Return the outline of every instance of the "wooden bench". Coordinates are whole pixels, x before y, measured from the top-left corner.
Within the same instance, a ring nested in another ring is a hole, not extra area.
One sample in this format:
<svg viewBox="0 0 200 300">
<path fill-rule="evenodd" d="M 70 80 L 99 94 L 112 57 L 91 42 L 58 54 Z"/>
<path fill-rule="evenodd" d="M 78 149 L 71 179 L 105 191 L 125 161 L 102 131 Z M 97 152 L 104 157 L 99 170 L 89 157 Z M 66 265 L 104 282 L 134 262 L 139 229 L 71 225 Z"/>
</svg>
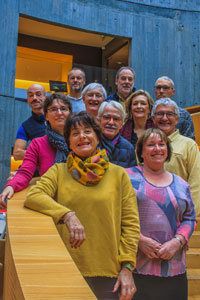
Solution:
<svg viewBox="0 0 200 300">
<path fill-rule="evenodd" d="M 57 231 L 52 218 L 31 210 L 24 208 L 24 200 L 26 196 L 27 188 L 14 196 L 8 203 L 7 233 L 6 240 L 5 261 L 4 284 L 4 291 L 3 300 L 62 300 L 95 300 L 96 298 L 86 283 L 69 254 Z"/>
</svg>

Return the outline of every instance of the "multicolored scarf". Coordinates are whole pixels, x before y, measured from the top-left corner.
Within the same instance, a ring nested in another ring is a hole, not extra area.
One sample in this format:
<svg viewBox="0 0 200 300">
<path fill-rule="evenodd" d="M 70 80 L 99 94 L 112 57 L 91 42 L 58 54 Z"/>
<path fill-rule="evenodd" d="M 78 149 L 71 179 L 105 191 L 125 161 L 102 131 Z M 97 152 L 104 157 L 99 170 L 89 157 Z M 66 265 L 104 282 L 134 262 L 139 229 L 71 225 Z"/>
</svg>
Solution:
<svg viewBox="0 0 200 300">
<path fill-rule="evenodd" d="M 68 155 L 67 162 L 66 162 L 68 170 L 73 178 L 82 184 L 88 186 L 92 186 L 98 184 L 98 183 L 103 177 L 103 176 L 109 165 L 109 160 L 106 154 L 106 150 L 97 150 L 96 154 L 94 156 L 90 157 L 83 161 L 77 156 L 72 152 Z"/>
<path fill-rule="evenodd" d="M 47 134 L 47 138 L 50 143 L 53 147 L 57 149 L 56 154 L 56 155 L 54 163 L 57 163 L 66 162 L 67 157 L 69 153 L 69 150 L 64 138 L 64 137 L 60 135 L 54 131 L 52 129 L 50 125 L 50 124 L 47 123 L 47 127 L 46 130 Z"/>
</svg>

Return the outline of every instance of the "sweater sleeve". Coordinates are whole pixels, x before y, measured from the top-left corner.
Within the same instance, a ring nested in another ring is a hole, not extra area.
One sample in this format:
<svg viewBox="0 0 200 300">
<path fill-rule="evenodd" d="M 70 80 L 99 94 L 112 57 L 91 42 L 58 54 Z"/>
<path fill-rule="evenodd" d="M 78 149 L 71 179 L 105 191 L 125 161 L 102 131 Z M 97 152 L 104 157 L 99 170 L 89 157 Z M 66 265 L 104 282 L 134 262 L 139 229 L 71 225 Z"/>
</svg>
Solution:
<svg viewBox="0 0 200 300">
<path fill-rule="evenodd" d="M 194 142 L 193 142 L 188 149 L 187 167 L 188 173 L 188 178 L 187 182 L 190 184 L 190 188 L 192 196 L 193 201 L 195 205 L 196 213 L 199 214 L 200 212 L 200 190 L 199 186 L 200 172 L 200 153 L 197 144 Z"/>
<path fill-rule="evenodd" d="M 27 150 L 22 164 L 20 168 L 17 172 L 13 179 L 9 181 L 6 185 L 7 186 L 12 186 L 14 191 L 16 192 L 21 190 L 28 186 L 28 185 L 32 178 L 38 163 L 39 149 L 38 145 L 36 140 L 33 140 L 30 144 Z"/>
<path fill-rule="evenodd" d="M 131 183 L 128 176 L 126 172 L 124 171 L 122 182 L 123 189 L 122 194 L 122 208 L 121 231 L 121 235 L 119 251 L 119 259 L 120 263 L 127 261 L 131 263 L 135 268 L 136 264 L 136 257 L 140 232 L 139 216 L 137 202 L 135 193 Z"/>
<path fill-rule="evenodd" d="M 177 229 L 176 233 L 181 235 L 184 236 L 185 239 L 188 243 L 188 241 L 194 230 L 196 225 L 195 213 L 194 206 L 191 195 L 189 185 L 187 185 L 186 192 L 186 197 L 185 197 L 187 202 L 186 209 L 184 212 L 179 225 Z"/>
<path fill-rule="evenodd" d="M 54 220 L 56 224 L 57 224 L 63 215 L 70 211 L 70 209 L 69 209 L 64 206 L 60 204 L 55 200 L 57 192 L 58 184 L 58 176 L 59 171 L 58 164 L 54 164 L 41 178 L 40 181 L 38 181 L 36 185 L 31 188 L 27 195 L 24 205 L 27 207 L 40 212 L 47 215 L 51 216 Z"/>
</svg>

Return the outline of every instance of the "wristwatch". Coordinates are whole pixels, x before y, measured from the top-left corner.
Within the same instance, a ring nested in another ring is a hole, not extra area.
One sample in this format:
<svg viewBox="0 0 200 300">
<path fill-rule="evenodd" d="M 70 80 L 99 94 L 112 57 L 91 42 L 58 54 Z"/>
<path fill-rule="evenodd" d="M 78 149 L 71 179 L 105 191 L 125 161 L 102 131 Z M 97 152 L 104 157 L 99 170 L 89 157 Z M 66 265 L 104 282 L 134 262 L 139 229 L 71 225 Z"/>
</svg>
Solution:
<svg viewBox="0 0 200 300">
<path fill-rule="evenodd" d="M 132 272 L 133 272 L 135 268 L 133 267 L 131 263 L 127 262 L 123 262 L 122 264 L 122 268 L 126 268 L 130 270 Z"/>
</svg>

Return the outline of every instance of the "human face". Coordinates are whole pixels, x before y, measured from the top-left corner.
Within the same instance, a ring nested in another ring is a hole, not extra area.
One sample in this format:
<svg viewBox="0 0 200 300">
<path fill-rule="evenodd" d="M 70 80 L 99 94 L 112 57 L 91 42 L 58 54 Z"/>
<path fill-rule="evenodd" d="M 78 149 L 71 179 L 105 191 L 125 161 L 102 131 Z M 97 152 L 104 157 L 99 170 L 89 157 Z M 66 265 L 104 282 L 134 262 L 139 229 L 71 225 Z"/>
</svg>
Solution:
<svg viewBox="0 0 200 300">
<path fill-rule="evenodd" d="M 96 117 L 98 113 L 99 108 L 102 102 L 105 100 L 103 92 L 101 88 L 100 87 L 96 87 L 96 88 L 88 90 L 83 97 L 83 101 L 84 101 L 86 107 L 86 111 L 90 113 Z"/>
<path fill-rule="evenodd" d="M 159 135 L 155 134 L 152 133 L 147 139 L 144 143 L 143 146 L 142 157 L 144 161 L 144 165 L 153 170 L 162 168 L 166 160 L 168 155 L 167 146 L 166 142 L 164 140 L 163 141 Z"/>
<path fill-rule="evenodd" d="M 82 71 L 80 70 L 72 70 L 69 75 L 68 79 L 68 83 L 70 88 L 70 91 L 75 92 L 81 92 L 85 83 L 85 79 Z"/>
<path fill-rule="evenodd" d="M 131 93 L 133 88 L 134 82 L 134 77 L 133 73 L 129 70 L 127 69 L 123 69 L 120 73 L 118 78 L 115 79 L 115 83 L 117 87 L 118 93 L 122 98 L 126 99 Z"/>
<path fill-rule="evenodd" d="M 108 105 L 104 110 L 100 118 L 100 125 L 102 130 L 102 134 L 107 138 L 110 140 L 114 139 L 114 138 L 119 132 L 123 124 L 121 113 L 118 109 L 113 106 Z"/>
<path fill-rule="evenodd" d="M 143 95 L 137 95 L 139 96 L 135 96 L 132 100 L 132 104 L 131 109 L 132 111 L 133 119 L 136 120 L 140 118 L 142 118 L 146 120 L 149 118 L 150 110 L 147 98 Z"/>
<path fill-rule="evenodd" d="M 33 84 L 35 85 L 30 86 L 27 91 L 27 100 L 29 105 L 32 109 L 33 112 L 37 114 L 42 114 L 43 112 L 43 104 L 45 99 L 44 88 L 41 86 L 37 84 Z"/>
<path fill-rule="evenodd" d="M 83 159 L 85 159 L 92 156 L 96 153 L 97 146 L 99 143 L 98 137 L 92 127 L 87 126 L 82 123 L 76 124 L 76 126 L 71 128 L 71 130 L 69 140 L 70 145 L 69 146 L 72 151 L 78 156 Z"/>
<path fill-rule="evenodd" d="M 157 106 L 155 114 L 153 117 L 153 121 L 156 127 L 163 131 L 167 136 L 171 134 L 175 131 L 175 125 L 177 124 L 179 117 L 175 114 L 175 110 L 173 105 L 168 105 L 166 106 L 162 105 L 158 105 L 158 108 Z M 161 113 L 165 114 L 163 116 L 158 114 L 163 114 Z"/>
<path fill-rule="evenodd" d="M 65 122 L 70 113 L 69 107 L 63 101 L 59 99 L 54 99 L 51 105 L 49 105 L 47 110 L 46 119 L 50 123 L 52 130 L 53 130 L 61 135 L 63 135 L 63 133 Z"/>
<path fill-rule="evenodd" d="M 160 79 L 159 81 L 158 79 L 155 85 L 155 88 L 154 88 L 156 99 L 165 98 L 169 98 L 171 99 L 175 92 L 175 90 L 171 84 L 170 81 L 164 79 Z"/>
</svg>

